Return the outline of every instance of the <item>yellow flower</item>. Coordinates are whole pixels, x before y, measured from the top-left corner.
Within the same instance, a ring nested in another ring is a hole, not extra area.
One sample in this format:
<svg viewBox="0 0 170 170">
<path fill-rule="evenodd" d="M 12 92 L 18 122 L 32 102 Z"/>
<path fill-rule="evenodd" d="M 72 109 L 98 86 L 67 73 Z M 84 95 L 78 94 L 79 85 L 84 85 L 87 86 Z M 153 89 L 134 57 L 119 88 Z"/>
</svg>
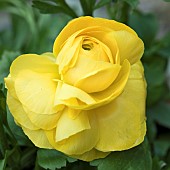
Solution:
<svg viewBox="0 0 170 170">
<path fill-rule="evenodd" d="M 47 53 L 42 55 L 30 54 L 20 55 L 12 64 L 10 70 L 10 74 L 5 80 L 6 86 L 8 90 L 7 101 L 10 110 L 17 124 L 21 126 L 24 132 L 36 146 L 43 148 L 52 148 L 60 151 L 72 157 L 87 161 L 105 157 L 112 151 L 120 151 L 128 149 L 140 144 L 143 140 L 146 132 L 145 111 L 146 85 L 143 72 L 143 67 L 140 60 L 144 50 L 143 42 L 132 29 L 125 25 L 116 21 L 99 18 L 85 17 L 80 17 L 70 22 L 61 32 L 55 41 L 53 49 L 53 54 Z"/>
</svg>

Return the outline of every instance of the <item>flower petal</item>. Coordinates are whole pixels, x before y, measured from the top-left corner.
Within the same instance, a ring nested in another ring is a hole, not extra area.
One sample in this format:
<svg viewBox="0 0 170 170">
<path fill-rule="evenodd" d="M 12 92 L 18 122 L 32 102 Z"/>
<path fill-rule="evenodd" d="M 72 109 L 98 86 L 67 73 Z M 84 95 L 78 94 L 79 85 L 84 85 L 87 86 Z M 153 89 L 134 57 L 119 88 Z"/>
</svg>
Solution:
<svg viewBox="0 0 170 170">
<path fill-rule="evenodd" d="M 16 93 L 18 97 L 20 102 L 30 110 L 35 113 L 46 114 L 50 114 L 55 113 L 55 110 L 53 109 L 54 103 L 54 97 L 57 84 L 53 79 L 55 78 L 55 75 L 50 73 L 42 73 L 34 72 L 30 70 L 22 70 L 22 72 L 18 73 L 18 74 L 15 81 L 15 85 Z"/>
<path fill-rule="evenodd" d="M 56 62 L 59 66 L 59 73 L 60 73 L 64 74 L 72 65 L 72 64 L 70 65 L 71 62 L 75 61 L 75 58 L 76 60 L 78 56 L 77 53 L 79 52 L 80 44 L 81 46 L 82 37 L 78 37 L 76 38 L 72 36 L 68 39 L 67 43 L 65 43 L 62 49 L 58 55 L 57 58 Z"/>
<path fill-rule="evenodd" d="M 17 95 L 14 87 L 14 82 L 12 78 L 10 77 L 12 76 L 9 76 L 4 79 L 5 81 L 5 85 L 8 90 L 8 94 L 9 92 L 10 94 L 13 98 L 17 99 Z"/>
<path fill-rule="evenodd" d="M 120 58 L 120 62 L 123 63 L 123 62 L 126 58 L 131 64 L 137 63 L 135 62 L 139 61 L 143 54 L 144 50 L 144 46 L 143 42 L 139 37 L 134 35 L 131 33 L 124 30 L 122 31 L 117 31 L 109 33 L 108 36 L 109 38 L 112 37 L 112 33 L 116 41 L 118 46 Z"/>
<path fill-rule="evenodd" d="M 7 96 L 7 102 L 9 109 L 11 113 L 14 117 L 14 118 L 18 123 L 19 124 L 21 125 L 19 126 L 23 126 L 28 129 L 35 130 L 39 129 L 38 127 L 31 122 L 24 110 L 21 103 L 15 98 L 13 96 L 12 97 L 8 91 Z"/>
<path fill-rule="evenodd" d="M 25 111 L 27 114 L 27 115 L 33 124 L 34 124 L 41 129 L 48 130 L 55 128 L 57 125 L 58 119 L 60 118 L 61 112 L 57 112 L 52 114 L 38 114 L 31 111 L 25 107 L 23 107 Z"/>
<path fill-rule="evenodd" d="M 97 149 L 101 151 L 114 151 L 125 150 L 133 147 L 141 143 L 144 139 L 145 133 L 146 133 L 145 112 L 146 89 L 146 85 L 143 76 L 143 72 L 141 72 L 141 69 L 136 70 L 136 67 L 132 67 L 131 72 L 132 76 L 137 71 L 141 73 L 139 78 L 136 76 L 140 74 L 135 74 L 137 79 L 129 79 L 122 94 L 117 98 L 107 105 L 94 110 L 97 115 L 99 125 L 100 139 L 96 146 Z M 142 79 L 141 77 L 142 74 Z"/>
<path fill-rule="evenodd" d="M 88 115 L 91 128 L 78 133 L 60 142 L 55 142 L 55 140 L 56 130 L 54 129 L 55 130 L 46 131 L 46 134 L 51 145 L 56 149 L 68 155 L 82 154 L 86 152 L 91 150 L 96 144 L 99 138 L 98 137 L 98 128 L 95 115 L 94 114 Z"/>
<path fill-rule="evenodd" d="M 103 68 L 95 73 L 93 71 L 91 74 L 81 78 L 80 80 L 75 83 L 75 86 L 89 93 L 98 92 L 102 91 L 109 87 L 111 85 L 118 75 L 121 67 L 122 66 L 114 64 L 113 66 L 105 68 Z M 103 78 L 105 79 L 103 82 Z"/>
<path fill-rule="evenodd" d="M 105 158 L 108 154 L 109 156 L 110 152 L 102 152 L 95 149 L 93 149 L 89 151 L 84 153 L 85 154 L 77 155 L 71 155 L 69 156 L 85 161 L 89 161 L 87 162 L 94 160 L 94 159 Z"/>
<path fill-rule="evenodd" d="M 44 131 L 42 130 L 30 130 L 24 127 L 22 127 L 22 128 L 24 132 L 28 137 L 34 144 L 36 146 L 40 148 L 44 148 L 51 149 L 53 148 L 50 144 L 46 136 Z"/>
<path fill-rule="evenodd" d="M 74 104 L 78 104 L 79 106 L 79 102 L 76 100 L 79 100 L 87 104 L 91 104 L 95 103 L 95 100 L 88 94 L 80 89 L 70 85 L 66 84 L 62 82 L 58 82 L 58 85 L 55 97 L 55 101 L 54 104 L 56 105 L 61 104 L 65 104 L 71 106 L 73 101 L 73 99 L 75 99 Z"/>
<path fill-rule="evenodd" d="M 69 115 L 69 108 L 66 108 L 62 113 L 62 114 L 57 124 L 56 135 L 56 139 L 55 137 L 56 142 L 58 142 L 68 138 L 73 135 L 75 135 L 80 132 L 84 130 L 92 128 L 90 126 L 90 125 L 87 114 L 85 112 L 81 112 L 75 117 L 77 118 L 72 119 Z M 76 113 L 76 110 L 75 111 Z"/>
<path fill-rule="evenodd" d="M 92 108 L 99 106 L 103 106 L 101 105 L 106 104 L 110 102 L 115 98 L 123 92 L 121 91 L 123 91 L 128 79 L 130 71 L 130 63 L 126 60 L 125 60 L 117 77 L 113 83 L 105 90 L 98 93 L 92 93 L 91 95 L 97 102 L 96 101 L 96 106 L 92 107 L 94 106 L 90 107 Z"/>
<path fill-rule="evenodd" d="M 65 28 L 64 28 L 56 39 L 54 43 L 53 50 L 53 51 L 56 57 L 57 56 L 61 48 L 61 45 L 72 35 L 76 32 L 80 30 L 88 27 L 99 26 L 108 28 L 116 31 L 121 30 L 125 30 L 132 33 L 132 34 L 136 35 L 136 33 L 129 27 L 124 24 L 117 22 L 113 20 L 109 20 L 101 18 L 95 18 L 87 16 L 85 17 L 80 17 L 76 19 L 73 20 L 67 24 Z"/>
<path fill-rule="evenodd" d="M 107 62 L 101 61 L 96 61 L 88 57 L 84 56 L 79 56 L 79 58 L 75 66 L 63 75 L 64 82 L 74 85 L 74 86 L 79 88 L 88 93 L 96 92 L 101 91 L 105 89 L 109 86 L 111 85 L 111 84 L 116 78 L 120 70 L 120 68 L 121 66 L 117 64 L 112 64 Z M 103 77 L 105 77 L 105 81 L 103 81 Z"/>
<path fill-rule="evenodd" d="M 130 69 L 130 65 L 128 61 L 126 60 L 125 60 L 117 77 L 113 83 L 105 90 L 98 93 L 93 93 L 89 94 L 80 89 L 61 82 L 57 83 L 59 84 L 57 88 L 58 88 L 56 92 L 55 99 L 55 105 L 59 105 L 64 104 L 68 106 L 69 107 L 76 109 L 80 109 L 87 110 L 91 109 L 96 108 L 104 104 L 106 104 L 110 102 L 119 95 L 121 94 L 125 86 L 129 76 Z"/>
<path fill-rule="evenodd" d="M 41 56 L 42 55 L 30 54 L 24 54 L 15 59 L 12 64 L 10 68 L 10 73 L 12 78 L 16 78 L 16 76 L 24 70 L 31 70 L 35 72 L 44 73 L 54 73 L 57 78 L 59 77 L 58 72 L 58 68 L 56 64 L 54 63 L 53 59 L 50 59 L 53 57 L 51 57 L 46 54 Z"/>
</svg>

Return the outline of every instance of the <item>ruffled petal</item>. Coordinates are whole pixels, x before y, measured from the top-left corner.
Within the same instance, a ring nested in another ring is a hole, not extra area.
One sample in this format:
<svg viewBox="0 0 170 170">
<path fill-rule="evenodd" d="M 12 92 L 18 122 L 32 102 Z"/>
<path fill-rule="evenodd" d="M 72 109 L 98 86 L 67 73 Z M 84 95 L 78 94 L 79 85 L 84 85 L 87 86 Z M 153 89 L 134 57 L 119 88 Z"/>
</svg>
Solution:
<svg viewBox="0 0 170 170">
<path fill-rule="evenodd" d="M 89 116 L 85 113 L 87 112 L 79 112 L 79 113 L 73 120 L 69 115 L 70 110 L 71 109 L 67 108 L 62 112 L 62 114 L 57 124 L 56 135 L 55 139 L 57 143 L 58 142 L 61 141 L 70 137 L 71 136 L 75 135 L 80 132 L 84 130 L 92 128 L 90 126 L 89 120 L 88 117 Z M 75 111 L 76 113 L 76 110 Z"/>
<path fill-rule="evenodd" d="M 75 19 L 68 23 L 65 27 L 60 33 L 58 37 L 56 39 L 54 43 L 53 50 L 53 51 L 56 57 L 57 56 L 62 47 L 61 45 L 72 35 L 76 32 L 82 29 L 95 26 L 105 27 L 116 31 L 121 30 L 125 30 L 132 33 L 132 34 L 136 35 L 136 33 L 129 27 L 124 24 L 117 22 L 113 20 L 109 20 L 101 18 L 95 18 L 87 16 L 85 17 L 80 17 L 76 19 Z"/>
<path fill-rule="evenodd" d="M 122 64 L 125 59 L 126 59 L 132 64 L 137 63 L 135 62 L 139 61 L 143 54 L 144 50 L 144 46 L 143 42 L 140 38 L 136 36 L 131 33 L 124 30 L 121 31 L 117 31 L 109 33 L 108 36 L 109 38 L 113 35 L 117 43 L 119 49 L 120 61 Z"/>
<path fill-rule="evenodd" d="M 87 110 L 95 108 L 101 106 L 110 102 L 119 95 L 121 94 L 124 89 L 125 86 L 129 76 L 130 69 L 130 65 L 128 61 L 126 60 L 125 60 L 116 79 L 115 80 L 107 89 L 98 93 L 93 93 L 89 94 L 80 89 L 70 85 L 60 82 L 59 81 L 55 97 L 55 105 L 59 105 L 64 104 L 72 108 L 76 109 L 80 109 Z"/>
<path fill-rule="evenodd" d="M 121 66 L 117 64 L 112 64 L 107 62 L 101 61 L 96 61 L 88 57 L 84 56 L 79 56 L 79 58 L 75 66 L 71 69 L 65 74 L 63 76 L 64 82 L 74 85 L 74 86 L 79 88 L 88 93 L 96 92 L 104 90 L 111 85 L 111 84 L 116 78 L 120 70 Z M 105 81 L 103 81 L 103 77 L 105 77 Z"/>
<path fill-rule="evenodd" d="M 43 130 L 39 129 L 41 130 L 31 130 L 24 127 L 22 127 L 22 128 L 24 132 L 28 137 L 34 144 L 36 146 L 40 148 L 42 148 L 53 149 L 53 148 L 50 144 Z"/>
<path fill-rule="evenodd" d="M 8 94 L 9 92 L 10 94 L 13 98 L 17 99 L 17 95 L 14 87 L 14 82 L 12 78 L 10 77 L 12 76 L 7 76 L 9 77 L 4 78 L 5 82 L 5 85 L 8 90 Z"/>
<path fill-rule="evenodd" d="M 71 36 L 65 44 L 64 44 L 62 49 L 57 57 L 56 63 L 59 65 L 59 73 L 62 74 L 60 73 L 64 74 L 69 68 L 74 67 L 72 66 L 76 63 L 73 61 L 76 61 L 78 56 L 78 54 L 77 54 L 79 51 L 82 39 L 82 37 L 77 37 L 76 39 L 73 35 L 72 38 Z M 72 64 L 69 63 L 73 62 L 72 63 Z"/>
<path fill-rule="evenodd" d="M 138 63 L 137 65 L 132 67 L 130 77 L 132 77 L 128 81 L 122 94 L 117 98 L 107 105 L 104 106 L 97 109 L 93 110 L 97 115 L 99 126 L 100 139 L 96 146 L 97 149 L 101 151 L 116 151 L 125 150 L 133 147 L 141 143 L 144 139 L 145 133 L 146 133 L 145 110 L 146 90 L 146 86 L 145 81 L 143 78 L 143 72 L 141 68 Z"/>
<path fill-rule="evenodd" d="M 58 85 L 55 97 L 55 101 L 54 103 L 55 105 L 62 104 L 66 104 L 67 106 L 78 105 L 79 105 L 79 101 L 80 101 L 87 104 L 91 104 L 95 103 L 95 100 L 88 94 L 82 90 L 73 86 L 67 84 L 62 82 L 58 82 Z M 73 100 L 74 99 L 76 100 Z"/>
<path fill-rule="evenodd" d="M 39 127 L 38 127 L 32 123 L 27 115 L 24 110 L 21 103 L 15 98 L 11 96 L 9 92 L 7 94 L 7 103 L 10 111 L 17 123 L 21 126 L 23 126 L 28 129 L 35 130 L 39 129 Z"/>
<path fill-rule="evenodd" d="M 55 111 L 53 107 L 54 105 L 54 98 L 57 84 L 58 83 L 52 80 L 55 79 L 55 75 L 50 73 L 40 73 L 29 70 L 22 70 L 17 76 L 15 81 L 15 85 L 16 93 L 20 102 L 25 106 L 31 111 L 35 113 L 46 114 L 50 114 L 55 113 Z"/>
<path fill-rule="evenodd" d="M 102 152 L 95 149 L 93 149 L 83 154 L 79 155 L 71 155 L 69 156 L 85 161 L 89 161 L 87 162 L 94 160 L 94 159 L 105 158 L 106 156 L 110 154 L 110 152 Z"/>
<path fill-rule="evenodd" d="M 99 92 L 104 90 L 110 86 L 116 78 L 118 76 L 121 66 L 116 64 L 111 67 L 103 68 L 95 73 L 94 72 L 90 75 L 83 77 L 78 81 L 75 84 L 75 86 L 89 93 Z M 105 80 L 103 82 L 103 76 Z"/>
<path fill-rule="evenodd" d="M 61 113 L 60 111 L 52 114 L 38 114 L 31 111 L 25 107 L 23 107 L 27 115 L 33 124 L 34 124 L 41 129 L 48 130 L 55 128 L 57 125 L 58 120 L 60 117 Z"/>
<path fill-rule="evenodd" d="M 48 54 L 41 55 L 31 54 L 25 54 L 16 58 L 13 62 L 10 68 L 10 71 L 11 77 L 15 79 L 17 75 L 23 71 L 24 70 L 31 70 L 35 72 L 42 73 L 51 73 L 55 74 L 56 77 L 59 78 L 58 71 L 58 66 L 54 63 L 54 59 L 51 58 L 53 57 L 48 56 Z"/>
<path fill-rule="evenodd" d="M 78 133 L 72 136 L 71 136 L 67 139 L 63 140 L 60 142 L 56 142 L 55 140 L 56 130 L 54 129 L 55 130 L 46 131 L 46 134 L 51 145 L 56 149 L 68 155 L 82 154 L 86 152 L 91 150 L 96 144 L 99 138 L 98 137 L 98 126 L 97 124 L 95 115 L 94 114 L 88 115 L 91 128 Z"/>
</svg>

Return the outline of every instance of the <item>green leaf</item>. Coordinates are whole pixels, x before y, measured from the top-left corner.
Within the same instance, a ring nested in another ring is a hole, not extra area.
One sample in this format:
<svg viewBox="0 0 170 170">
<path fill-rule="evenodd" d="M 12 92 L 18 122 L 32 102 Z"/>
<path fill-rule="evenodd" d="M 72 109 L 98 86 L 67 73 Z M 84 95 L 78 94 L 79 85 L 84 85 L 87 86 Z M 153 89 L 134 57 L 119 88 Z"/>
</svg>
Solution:
<svg viewBox="0 0 170 170">
<path fill-rule="evenodd" d="M 0 60 L 0 83 L 3 83 L 4 81 L 4 77 L 6 77 L 9 73 L 9 69 L 12 62 L 19 54 L 19 53 L 18 51 L 14 52 L 5 51 L 3 54 L 1 59 Z"/>
<path fill-rule="evenodd" d="M 168 128 L 170 128 L 170 104 L 168 103 L 162 102 L 160 103 L 155 106 L 151 108 L 149 112 L 151 112 L 153 114 L 155 121 L 159 123 L 159 124 Z"/>
<path fill-rule="evenodd" d="M 127 151 L 113 152 L 110 155 L 103 159 L 96 160 L 91 162 L 91 165 L 96 166 L 98 166 L 98 170 L 151 170 L 152 168 L 152 162 L 150 153 L 147 140 L 146 142 L 145 140 L 143 143 L 136 147 L 128 150 Z"/>
<path fill-rule="evenodd" d="M 76 13 L 72 10 L 64 0 L 60 1 L 62 0 L 56 0 L 55 3 L 50 3 L 51 1 L 53 2 L 53 0 L 45 1 L 47 0 L 33 0 L 33 7 L 37 8 L 39 9 L 41 13 L 46 13 L 47 15 L 47 13 L 51 14 L 60 13 L 66 14 L 72 17 L 72 18 L 76 18 L 77 17 Z"/>
<path fill-rule="evenodd" d="M 166 91 L 165 82 L 165 73 L 166 63 L 166 59 L 156 56 L 154 56 L 150 58 L 152 60 L 148 62 L 148 61 L 144 63 L 145 73 L 146 80 L 148 85 L 147 92 L 148 92 L 147 99 L 147 105 L 151 105 L 158 101 L 160 98 L 164 96 L 164 92 Z M 159 64 L 159 68 L 158 66 Z"/>
<path fill-rule="evenodd" d="M 33 146 L 33 145 L 25 134 L 24 134 L 22 129 L 20 128 L 22 127 L 17 126 L 15 122 L 14 123 L 14 119 L 10 112 L 8 108 L 7 109 L 7 119 L 9 127 L 11 130 L 11 132 L 13 136 L 10 137 L 15 137 L 15 140 L 16 138 L 18 144 L 21 146 Z"/>
<path fill-rule="evenodd" d="M 84 15 L 87 16 L 93 16 L 93 12 L 95 3 L 95 0 L 89 0 L 91 1 L 87 0 L 80 0 L 81 6 L 83 10 Z"/>
<path fill-rule="evenodd" d="M 170 148 L 170 136 L 168 135 L 167 135 L 163 134 L 165 135 L 160 135 L 158 139 L 154 142 L 154 146 L 155 154 L 162 158 L 165 156 L 166 156 L 167 153 Z"/>
<path fill-rule="evenodd" d="M 136 8 L 139 3 L 139 0 L 123 0 L 126 2 L 134 9 Z"/>
<path fill-rule="evenodd" d="M 164 57 L 169 58 L 170 58 L 170 32 L 168 32 L 161 40 L 160 45 L 160 49 L 158 50 L 158 54 Z"/>
<path fill-rule="evenodd" d="M 170 0 L 165 0 L 163 1 L 170 2 Z"/>
<path fill-rule="evenodd" d="M 59 6 L 53 5 L 46 2 L 43 2 L 35 0 L 33 2 L 33 7 L 34 7 L 39 9 L 41 13 L 47 13 L 52 14 L 59 13 L 63 13 L 63 9 Z"/>
<path fill-rule="evenodd" d="M 55 170 L 57 168 L 65 167 L 66 165 L 67 160 L 69 162 L 73 162 L 77 160 L 75 159 L 70 158 L 63 154 L 55 150 L 45 149 L 39 149 L 37 153 L 38 164 L 42 167 L 46 169 Z"/>
<path fill-rule="evenodd" d="M 157 131 L 156 124 L 154 119 L 154 115 L 149 112 L 147 112 L 147 136 L 150 143 L 153 143 L 155 139 L 157 134 Z"/>
<path fill-rule="evenodd" d="M 130 16 L 129 15 L 129 19 L 128 23 L 138 34 L 140 38 L 144 41 L 145 47 L 149 47 L 153 42 L 157 34 L 158 30 L 158 22 L 154 15 L 152 14 L 143 14 L 139 12 L 132 12 Z"/>
<path fill-rule="evenodd" d="M 97 9 L 102 7 L 112 2 L 110 1 L 112 0 L 101 0 L 95 5 L 94 9 Z"/>
<path fill-rule="evenodd" d="M 165 162 L 164 162 L 160 160 L 159 159 L 158 157 L 154 157 L 152 163 L 152 170 L 160 170 L 164 167 L 166 166 Z"/>
</svg>

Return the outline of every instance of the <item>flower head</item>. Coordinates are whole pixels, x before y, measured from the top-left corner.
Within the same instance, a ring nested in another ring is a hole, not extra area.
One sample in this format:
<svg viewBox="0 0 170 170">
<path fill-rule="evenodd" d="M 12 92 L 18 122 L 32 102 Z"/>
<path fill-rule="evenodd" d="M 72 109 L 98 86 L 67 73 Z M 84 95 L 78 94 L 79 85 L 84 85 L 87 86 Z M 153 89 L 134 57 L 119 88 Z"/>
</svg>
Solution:
<svg viewBox="0 0 170 170">
<path fill-rule="evenodd" d="M 42 55 L 30 54 L 20 55 L 12 64 L 10 70 L 10 74 L 5 80 L 6 86 L 8 90 L 7 101 L 10 110 L 15 120 L 22 128 L 25 133 L 36 146 L 44 148 L 54 148 L 70 156 L 87 161 L 107 156 L 112 151 L 119 151 L 128 149 L 140 144 L 143 140 L 146 132 L 145 111 L 146 85 L 143 72 L 143 67 L 140 60 L 144 50 L 143 42 L 132 29 L 125 25 L 116 21 L 99 18 L 85 17 L 80 17 L 70 22 L 61 32 L 54 42 L 53 50 L 53 54 L 47 53 Z"/>
</svg>

